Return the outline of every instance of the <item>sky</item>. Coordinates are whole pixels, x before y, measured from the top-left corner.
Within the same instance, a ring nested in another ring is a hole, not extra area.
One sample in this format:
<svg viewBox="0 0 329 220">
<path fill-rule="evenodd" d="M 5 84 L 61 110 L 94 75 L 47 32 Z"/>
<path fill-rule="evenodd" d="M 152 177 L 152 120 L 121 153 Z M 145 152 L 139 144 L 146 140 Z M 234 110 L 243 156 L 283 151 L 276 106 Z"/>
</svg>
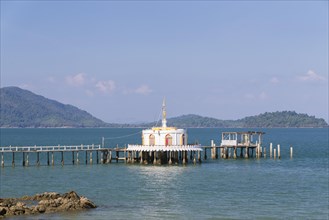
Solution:
<svg viewBox="0 0 329 220">
<path fill-rule="evenodd" d="M 188 114 L 195 114 L 222 119 L 236 119 L 268 112 L 289 110 L 307 114 L 328 120 L 328 1 L 73 1 L 1 1 L 1 87 L 17 86 L 35 93 L 60 102 L 73 105 L 88 112 L 106 122 L 150 122 L 158 119 L 164 96 L 167 104 L 167 114 L 168 118 Z"/>
</svg>

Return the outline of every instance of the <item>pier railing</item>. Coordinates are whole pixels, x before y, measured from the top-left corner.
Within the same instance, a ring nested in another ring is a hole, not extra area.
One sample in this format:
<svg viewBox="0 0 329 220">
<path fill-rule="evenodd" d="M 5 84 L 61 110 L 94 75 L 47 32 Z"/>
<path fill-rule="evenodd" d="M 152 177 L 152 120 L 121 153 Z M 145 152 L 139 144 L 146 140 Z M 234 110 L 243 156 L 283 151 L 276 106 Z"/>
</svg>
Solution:
<svg viewBox="0 0 329 220">
<path fill-rule="evenodd" d="M 68 145 L 48 146 L 14 146 L 0 147 L 0 152 L 40 152 L 59 151 L 71 151 L 90 150 L 95 150 L 102 149 L 101 146 L 102 145 L 97 145 L 91 144 L 93 145 Z"/>
</svg>

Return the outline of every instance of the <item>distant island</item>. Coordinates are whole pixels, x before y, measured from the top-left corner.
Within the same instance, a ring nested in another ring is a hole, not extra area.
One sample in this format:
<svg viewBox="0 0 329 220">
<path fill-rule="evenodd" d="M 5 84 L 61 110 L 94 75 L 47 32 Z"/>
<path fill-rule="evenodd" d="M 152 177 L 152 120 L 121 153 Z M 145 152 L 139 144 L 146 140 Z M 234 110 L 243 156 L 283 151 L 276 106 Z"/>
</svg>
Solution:
<svg viewBox="0 0 329 220">
<path fill-rule="evenodd" d="M 1 102 L 0 109 L 0 127 L 7 128 L 18 127 L 23 128 L 31 127 L 35 128 L 44 127 L 95 127 L 110 127 L 114 128 L 131 127 L 151 127 L 155 125 L 155 122 L 150 123 L 130 124 L 125 124 L 107 123 L 93 116 L 89 113 L 74 106 L 70 105 L 66 105 L 54 100 L 49 99 L 18 87 L 5 87 L 0 89 L 0 98 Z M 269 112 L 236 120 L 223 120 L 191 114 L 168 119 L 168 125 L 173 126 L 187 128 L 195 127 L 202 128 L 216 127 L 225 128 L 283 128 L 294 127 L 298 128 L 305 127 L 328 127 L 328 123 L 323 119 L 305 114 L 296 113 L 295 111 L 278 111 L 276 112 Z"/>
</svg>

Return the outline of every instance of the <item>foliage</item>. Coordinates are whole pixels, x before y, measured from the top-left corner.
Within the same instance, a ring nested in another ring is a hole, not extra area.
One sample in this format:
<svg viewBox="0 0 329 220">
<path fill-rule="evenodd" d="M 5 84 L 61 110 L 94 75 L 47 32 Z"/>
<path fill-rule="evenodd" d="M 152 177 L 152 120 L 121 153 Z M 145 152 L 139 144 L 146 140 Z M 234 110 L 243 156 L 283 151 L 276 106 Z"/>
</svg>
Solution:
<svg viewBox="0 0 329 220">
<path fill-rule="evenodd" d="M 0 89 L 0 98 L 1 102 L 0 109 L 1 118 L 0 123 L 0 127 L 114 127 L 118 128 L 123 127 L 153 127 L 157 123 L 129 124 L 114 124 L 106 123 L 94 117 L 89 113 L 71 105 L 65 105 L 56 101 L 48 99 L 44 97 L 16 87 L 6 87 Z M 329 127 L 324 119 L 315 118 L 306 114 L 299 114 L 294 111 L 278 111 L 271 113 L 267 112 L 256 116 L 252 116 L 237 120 L 223 120 L 191 114 L 181 116 L 168 119 L 168 126 L 183 127 L 183 128 L 196 127 L 219 127 L 223 128 L 234 127 L 241 127 L 245 128 L 258 127 L 266 128 L 271 127 Z"/>
<path fill-rule="evenodd" d="M 85 111 L 79 109 L 71 105 L 65 105 L 56 101 L 48 99 L 42 96 L 38 95 L 26 90 L 21 89 L 17 87 L 7 87 L 1 88 L 0 99 L 1 99 L 0 112 L 1 116 L 0 127 L 95 127 L 108 126 L 107 124 L 91 115 Z"/>
</svg>

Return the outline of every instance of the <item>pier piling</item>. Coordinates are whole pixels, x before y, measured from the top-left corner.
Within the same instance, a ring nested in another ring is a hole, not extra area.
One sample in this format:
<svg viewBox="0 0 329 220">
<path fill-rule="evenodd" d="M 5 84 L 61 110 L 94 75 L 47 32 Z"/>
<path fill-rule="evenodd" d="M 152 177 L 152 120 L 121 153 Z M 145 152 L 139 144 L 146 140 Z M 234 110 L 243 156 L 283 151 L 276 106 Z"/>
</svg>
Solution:
<svg viewBox="0 0 329 220">
<path fill-rule="evenodd" d="M 4 153 L 2 151 L 1 156 L 1 166 L 4 167 Z"/>
<path fill-rule="evenodd" d="M 278 144 L 277 147 L 278 159 L 281 159 L 280 150 L 280 144 Z"/>
<path fill-rule="evenodd" d="M 276 158 L 276 149 L 274 149 L 273 156 L 275 160 Z"/>
<path fill-rule="evenodd" d="M 290 146 L 290 158 L 293 158 L 293 148 L 294 147 Z"/>
</svg>

